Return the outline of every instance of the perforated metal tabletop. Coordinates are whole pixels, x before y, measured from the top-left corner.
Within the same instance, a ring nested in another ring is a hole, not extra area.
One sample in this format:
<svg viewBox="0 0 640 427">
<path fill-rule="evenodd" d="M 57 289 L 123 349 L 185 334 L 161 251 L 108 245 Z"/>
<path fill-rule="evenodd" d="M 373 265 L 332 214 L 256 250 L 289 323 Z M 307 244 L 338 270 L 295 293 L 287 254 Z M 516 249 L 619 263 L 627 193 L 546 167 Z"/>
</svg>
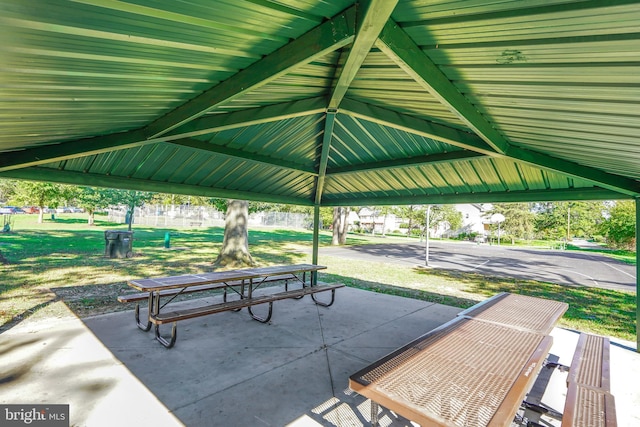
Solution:
<svg viewBox="0 0 640 427">
<path fill-rule="evenodd" d="M 557 301 L 509 293 L 501 293 L 460 313 L 459 316 L 464 316 L 480 320 L 545 334 L 550 333 L 557 321 L 561 318 L 568 308 L 568 304 Z"/>
<path fill-rule="evenodd" d="M 460 317 L 432 331 L 350 377 L 350 387 L 358 393 L 411 420 L 424 425 L 461 426 L 499 425 L 509 426 L 524 396 L 533 383 L 551 346 L 552 338 L 541 334 L 468 318 Z"/>
</svg>

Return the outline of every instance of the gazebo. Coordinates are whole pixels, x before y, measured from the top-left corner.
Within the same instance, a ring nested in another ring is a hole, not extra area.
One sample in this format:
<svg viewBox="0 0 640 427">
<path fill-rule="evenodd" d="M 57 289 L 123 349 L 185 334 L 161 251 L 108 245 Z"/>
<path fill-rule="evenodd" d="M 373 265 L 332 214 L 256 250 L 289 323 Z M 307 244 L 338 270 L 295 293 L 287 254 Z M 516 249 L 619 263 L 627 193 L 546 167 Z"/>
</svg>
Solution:
<svg viewBox="0 0 640 427">
<path fill-rule="evenodd" d="M 640 215 L 640 1 L 550 1 L 504 2 L 396 0 L 307 0 L 159 1 L 151 2 L 104 0 L 11 0 L 0 3 L 0 105 L 3 131 L 0 135 L 0 177 L 284 203 L 316 207 L 316 231 L 319 206 L 468 203 L 567 200 L 634 199 Z"/>
</svg>

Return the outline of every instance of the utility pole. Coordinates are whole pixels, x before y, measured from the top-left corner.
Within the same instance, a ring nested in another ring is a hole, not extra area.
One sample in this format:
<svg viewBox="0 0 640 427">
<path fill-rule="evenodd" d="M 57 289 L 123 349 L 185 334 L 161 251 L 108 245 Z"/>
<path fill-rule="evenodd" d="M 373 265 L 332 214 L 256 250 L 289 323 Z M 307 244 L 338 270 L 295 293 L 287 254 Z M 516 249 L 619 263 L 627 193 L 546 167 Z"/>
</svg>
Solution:
<svg viewBox="0 0 640 427">
<path fill-rule="evenodd" d="M 567 213 L 567 229 L 566 242 L 568 243 L 570 240 L 570 218 L 571 206 L 569 203 Z"/>
<path fill-rule="evenodd" d="M 429 267 L 429 231 L 430 215 L 431 205 L 427 205 L 426 216 L 425 237 L 425 266 Z"/>
</svg>

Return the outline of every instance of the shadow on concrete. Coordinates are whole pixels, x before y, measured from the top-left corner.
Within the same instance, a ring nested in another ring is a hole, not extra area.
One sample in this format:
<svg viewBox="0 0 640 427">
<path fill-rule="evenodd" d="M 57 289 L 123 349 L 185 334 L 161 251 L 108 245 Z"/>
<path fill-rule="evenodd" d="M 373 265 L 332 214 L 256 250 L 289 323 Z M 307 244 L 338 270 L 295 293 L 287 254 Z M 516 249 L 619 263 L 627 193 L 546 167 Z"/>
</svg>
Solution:
<svg viewBox="0 0 640 427">
<path fill-rule="evenodd" d="M 84 320 L 85 324 L 102 344 L 183 424 L 189 426 L 242 425 L 314 425 L 331 426 L 368 425 L 370 417 L 370 402 L 347 389 L 349 375 L 420 335 L 455 317 L 459 309 L 438 304 L 348 288 L 338 290 L 335 304 L 328 308 L 316 306 L 310 299 L 278 301 L 274 305 L 274 315 L 270 324 L 261 324 L 251 319 L 246 312 L 230 312 L 179 322 L 177 346 L 170 350 L 163 348 L 154 338 L 153 331 L 146 333 L 137 329 L 131 312 L 114 313 Z M 389 426 L 408 426 L 412 424 L 386 411 L 382 415 Z M 211 296 L 203 300 L 179 303 L 185 306 L 214 301 L 219 296 Z"/>
<path fill-rule="evenodd" d="M 167 350 L 155 340 L 152 332 L 141 332 L 135 325 L 132 311 L 117 312 L 80 320 L 71 313 L 62 319 L 28 319 L 0 336 L 0 403 L 65 403 L 71 406 L 71 425 L 98 427 L 118 425 L 203 426 L 367 426 L 370 418 L 370 402 L 348 389 L 348 377 L 356 371 L 456 316 L 461 309 L 440 304 L 350 288 L 338 289 L 335 304 L 327 309 L 317 306 L 308 298 L 275 302 L 272 322 L 263 325 L 251 319 L 246 311 L 225 313 L 179 322 L 177 347 Z M 640 359 L 637 353 L 612 346 L 612 390 L 618 406 L 619 421 L 631 426 L 640 419 L 637 412 L 638 391 L 626 379 L 640 373 Z M 555 328 L 553 354 L 560 363 L 569 364 L 578 333 Z M 388 426 L 411 426 L 409 422 L 383 409 L 381 423 Z M 180 302 L 183 307 L 214 301 L 218 295 L 201 300 Z M 561 381 L 552 387 L 561 400 L 566 386 Z M 554 408 L 562 407 L 560 402 L 545 397 L 543 401 Z M 553 381 L 543 379 L 550 386 Z"/>
</svg>

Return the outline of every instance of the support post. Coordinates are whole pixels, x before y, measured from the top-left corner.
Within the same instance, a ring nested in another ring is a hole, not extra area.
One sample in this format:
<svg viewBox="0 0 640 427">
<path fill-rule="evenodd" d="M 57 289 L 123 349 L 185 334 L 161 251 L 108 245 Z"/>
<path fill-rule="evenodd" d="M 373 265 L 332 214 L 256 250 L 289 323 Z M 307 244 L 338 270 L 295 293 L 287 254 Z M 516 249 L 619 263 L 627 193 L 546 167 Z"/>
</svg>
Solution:
<svg viewBox="0 0 640 427">
<path fill-rule="evenodd" d="M 636 197 L 636 352 L 640 352 L 640 265 L 638 262 L 638 255 L 640 252 L 640 230 L 637 229 L 640 228 L 640 197 Z"/>
<path fill-rule="evenodd" d="M 313 239 L 312 260 L 312 264 L 318 264 L 319 240 L 319 235 L 320 213 L 320 209 L 319 205 L 314 205 L 313 228 Z M 311 281 L 312 285 L 317 285 L 317 271 L 313 271 L 312 274 Z"/>
</svg>

